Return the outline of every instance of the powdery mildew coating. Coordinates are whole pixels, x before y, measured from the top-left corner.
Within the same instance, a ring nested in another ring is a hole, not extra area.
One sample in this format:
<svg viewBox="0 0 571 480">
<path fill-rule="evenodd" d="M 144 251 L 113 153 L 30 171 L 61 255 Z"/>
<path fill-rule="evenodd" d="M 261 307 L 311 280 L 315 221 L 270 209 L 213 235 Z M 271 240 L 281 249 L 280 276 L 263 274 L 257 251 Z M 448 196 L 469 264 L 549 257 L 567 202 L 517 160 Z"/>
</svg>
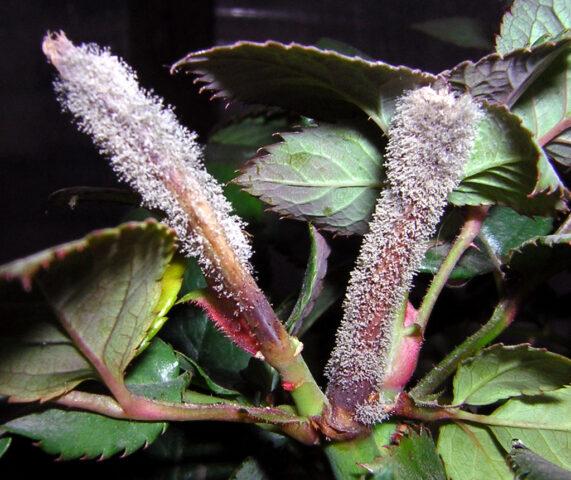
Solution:
<svg viewBox="0 0 571 480">
<path fill-rule="evenodd" d="M 195 134 L 179 124 L 172 109 L 164 105 L 162 99 L 140 87 L 136 75 L 130 67 L 107 50 L 92 44 L 75 46 L 62 33 L 52 35 L 44 40 L 44 51 L 61 75 L 54 85 L 61 105 L 75 116 L 82 131 L 90 135 L 102 153 L 109 158 L 113 168 L 120 178 L 141 194 L 145 207 L 162 210 L 167 215 L 167 221 L 176 232 L 184 252 L 189 255 L 198 257 L 202 267 L 216 277 L 217 272 L 211 256 L 206 255 L 202 236 L 189 228 L 189 216 L 176 200 L 170 185 L 176 185 L 195 199 L 192 206 L 198 210 L 206 205 L 214 211 L 218 225 L 244 268 L 250 272 L 250 247 L 242 230 L 243 224 L 239 218 L 231 214 L 231 207 L 224 197 L 220 186 L 206 171 L 203 165 L 203 151 L 197 143 Z"/>
<path fill-rule="evenodd" d="M 382 388 L 391 346 L 392 323 L 412 284 L 413 277 L 420 267 L 430 239 L 444 211 L 448 195 L 458 184 L 475 139 L 477 122 L 482 117 L 478 106 L 467 96 L 457 97 L 445 90 L 436 90 L 431 87 L 424 87 L 404 94 L 399 100 L 389 132 L 386 163 L 389 186 L 378 199 L 375 211 L 350 280 L 344 304 L 344 316 L 337 334 L 335 347 L 326 369 L 329 380 L 328 394 L 332 398 L 340 398 L 355 411 L 355 420 L 369 425 L 386 419 L 382 398 L 378 398 Z"/>
</svg>

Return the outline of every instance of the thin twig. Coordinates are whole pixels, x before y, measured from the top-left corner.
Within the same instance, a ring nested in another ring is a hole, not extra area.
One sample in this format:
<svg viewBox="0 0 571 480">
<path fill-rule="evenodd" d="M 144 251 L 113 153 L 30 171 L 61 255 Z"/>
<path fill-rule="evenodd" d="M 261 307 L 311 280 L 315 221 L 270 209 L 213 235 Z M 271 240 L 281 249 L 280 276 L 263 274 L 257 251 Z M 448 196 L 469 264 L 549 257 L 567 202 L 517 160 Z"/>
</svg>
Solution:
<svg viewBox="0 0 571 480">
<path fill-rule="evenodd" d="M 449 376 L 453 374 L 460 362 L 476 353 L 497 338 L 512 322 L 516 314 L 522 297 L 521 293 L 507 297 L 498 304 L 489 320 L 475 333 L 458 346 L 442 360 L 439 364 L 426 374 L 410 392 L 410 395 L 416 399 L 421 399 L 434 392 L 438 387 L 444 383 Z"/>
<path fill-rule="evenodd" d="M 428 322 L 430 315 L 437 300 L 452 272 L 454 268 L 464 253 L 470 246 L 480 231 L 482 225 L 488 213 L 489 207 L 485 206 L 468 207 L 467 218 L 460 232 L 450 250 L 432 281 L 430 286 L 425 295 L 419 310 L 415 321 L 421 328 L 424 331 Z"/>
<path fill-rule="evenodd" d="M 89 411 L 114 418 L 141 421 L 198 421 L 202 420 L 268 424 L 276 426 L 289 435 L 305 444 L 314 444 L 318 442 L 318 437 L 314 429 L 307 420 L 281 409 L 273 407 L 260 407 L 223 403 L 202 403 L 170 403 L 151 400 L 144 397 L 132 395 L 127 404 L 122 406 L 113 397 L 78 391 L 73 391 L 53 400 L 52 403 L 68 408 Z"/>
</svg>

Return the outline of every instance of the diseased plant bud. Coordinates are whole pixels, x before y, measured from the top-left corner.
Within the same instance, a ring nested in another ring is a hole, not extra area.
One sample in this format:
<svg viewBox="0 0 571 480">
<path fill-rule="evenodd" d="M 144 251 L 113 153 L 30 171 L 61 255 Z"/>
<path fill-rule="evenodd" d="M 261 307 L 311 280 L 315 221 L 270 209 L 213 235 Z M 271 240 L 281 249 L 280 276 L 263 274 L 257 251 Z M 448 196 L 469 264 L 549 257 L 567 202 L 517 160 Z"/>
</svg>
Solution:
<svg viewBox="0 0 571 480">
<path fill-rule="evenodd" d="M 242 221 L 231 213 L 231 207 L 224 197 L 220 186 L 206 171 L 202 163 L 203 151 L 196 141 L 196 134 L 179 124 L 171 108 L 164 105 L 162 99 L 141 88 L 133 71 L 122 61 L 107 50 L 94 45 L 73 45 L 63 33 L 47 35 L 43 43 L 43 51 L 60 74 L 54 85 L 62 106 L 76 117 L 81 130 L 90 135 L 102 153 L 110 159 L 113 168 L 120 178 L 141 194 L 145 207 L 163 211 L 166 215 L 166 221 L 176 232 L 183 250 L 187 255 L 196 256 L 211 286 L 228 316 L 220 315 L 227 322 L 218 322 L 218 326 L 242 346 L 255 353 L 253 344 L 240 341 L 240 337 L 249 336 L 248 327 L 241 318 L 231 318 L 241 311 L 256 308 L 257 288 L 250 274 L 250 247 L 242 230 Z"/>
<path fill-rule="evenodd" d="M 173 200 L 172 183 L 180 184 L 182 189 L 192 192 L 198 206 L 204 201 L 212 206 L 218 223 L 243 264 L 247 266 L 251 251 L 243 232 L 241 220 L 231 214 L 231 207 L 223 196 L 221 188 L 205 170 L 202 161 L 202 149 L 197 143 L 195 134 L 179 124 L 171 108 L 164 106 L 162 99 L 141 88 L 133 71 L 117 57 L 93 44 L 75 46 L 61 33 L 46 37 L 42 48 L 61 76 L 54 84 L 62 106 L 76 116 L 81 130 L 90 135 L 103 154 L 109 157 L 113 168 L 119 177 L 140 193 L 146 206 L 164 211 L 170 224 L 176 231 L 187 254 L 199 257 L 204 267 L 211 268 L 212 259 L 204 253 L 205 246 L 201 237 L 189 229 L 188 215 L 179 203 Z"/>
<path fill-rule="evenodd" d="M 349 284 L 344 305 L 344 317 L 336 337 L 336 345 L 326 369 L 326 374 L 329 379 L 328 395 L 334 411 L 332 417 L 350 425 L 354 420 L 367 425 L 386 419 L 382 395 L 383 389 L 392 389 L 394 385 L 386 385 L 396 319 L 411 286 L 413 277 L 420 267 L 430 239 L 443 213 L 449 193 L 458 185 L 474 142 L 477 124 L 482 115 L 478 107 L 467 95 L 458 98 L 445 90 L 436 90 L 431 87 L 424 87 L 404 94 L 400 99 L 390 128 L 386 159 L 386 166 L 389 188 L 382 192 L 370 224 L 370 231 L 365 235 L 359 256 Z M 337 425 L 343 431 L 344 425 Z"/>
</svg>

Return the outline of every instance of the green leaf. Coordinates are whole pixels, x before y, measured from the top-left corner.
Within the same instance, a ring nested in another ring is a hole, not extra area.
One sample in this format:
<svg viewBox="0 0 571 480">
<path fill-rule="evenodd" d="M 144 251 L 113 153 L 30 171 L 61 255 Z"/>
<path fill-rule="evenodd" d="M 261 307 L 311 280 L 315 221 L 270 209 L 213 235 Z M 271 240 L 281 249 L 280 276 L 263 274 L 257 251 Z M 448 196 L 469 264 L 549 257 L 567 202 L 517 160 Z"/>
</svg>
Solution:
<svg viewBox="0 0 571 480">
<path fill-rule="evenodd" d="M 3 437 L 5 438 L 0 438 L 0 459 L 2 458 L 7 451 L 10 446 L 12 439 L 11 437 Z"/>
<path fill-rule="evenodd" d="M 545 149 L 552 158 L 567 166 L 571 163 L 571 122 L 571 84 L 568 80 L 571 75 L 571 51 L 566 55 L 562 55 L 531 87 L 515 106 L 514 111 L 522 118 L 525 125 L 539 138 L 554 139 L 547 142 Z M 571 10 L 567 0 L 516 0 L 510 12 L 505 15 L 502 24 L 500 34 L 497 38 L 496 48 L 499 53 L 506 53 L 512 50 L 559 38 L 565 30 L 571 28 Z M 558 129 L 567 124 L 557 135 Z"/>
<path fill-rule="evenodd" d="M 161 279 L 174 250 L 174 234 L 164 226 L 155 222 L 125 224 L 117 228 L 97 231 L 80 240 L 55 247 L 6 265 L 0 269 L 0 277 L 5 280 L 19 279 L 28 291 L 35 281 L 40 287 L 63 329 L 57 327 L 50 313 L 42 313 L 42 318 L 21 319 L 15 318 L 2 322 L 0 328 L 9 335 L 2 341 L 11 343 L 1 350 L 0 393 L 22 401 L 47 399 L 73 389 L 81 380 L 94 377 L 94 370 L 85 360 L 99 364 L 98 369 L 107 369 L 114 378 L 122 378 L 124 370 L 136 353 L 158 313 L 156 309 L 162 290 Z"/>
<path fill-rule="evenodd" d="M 499 442 L 506 451 L 511 450 L 511 443 L 513 439 L 518 439 L 539 455 L 563 468 L 571 469 L 571 417 L 569 413 L 571 409 L 571 386 L 537 397 L 526 397 L 510 399 L 489 416 L 492 422 L 500 422 L 506 426 L 493 425 L 489 426 Z"/>
<path fill-rule="evenodd" d="M 508 258 L 509 270 L 518 272 L 525 275 L 536 274 L 547 276 L 562 270 L 571 265 L 571 234 L 556 234 L 544 236 L 536 237 L 529 240 L 510 252 Z"/>
<path fill-rule="evenodd" d="M 40 413 L 30 414 L 13 420 L 3 425 L 6 430 L 38 441 L 42 449 L 51 454 L 58 455 L 64 460 L 79 458 L 106 458 L 118 453 L 127 455 L 152 442 L 165 430 L 167 424 L 163 422 L 139 422 L 115 419 L 92 413 L 55 409 L 50 409 Z M 178 374 L 178 363 L 173 349 L 160 340 L 155 340 L 135 364 L 127 379 L 127 386 L 134 392 L 151 398 L 180 403 L 188 379 Z"/>
<path fill-rule="evenodd" d="M 442 218 L 437 233 L 430 243 L 431 246 L 427 250 L 420 269 L 420 273 L 434 274 L 437 272 L 448 254 L 465 220 L 459 209 L 453 209 Z M 482 245 L 476 239 L 474 247 L 468 249 L 462 256 L 460 260 L 455 266 L 449 277 L 449 280 L 456 281 L 466 281 L 476 276 L 491 272 L 495 268 L 494 264 L 490 259 Z M 493 208 L 489 215 L 492 216 Z"/>
<path fill-rule="evenodd" d="M 395 431 L 397 425 L 395 420 L 391 420 L 378 424 L 374 425 L 370 436 L 355 439 L 350 441 L 343 442 L 330 442 L 324 448 L 332 470 L 336 478 L 363 478 L 363 475 L 367 472 L 369 463 L 373 463 L 380 454 L 381 449 L 390 443 L 391 437 Z"/>
<path fill-rule="evenodd" d="M 552 217 L 532 217 L 519 214 L 509 207 L 495 206 L 489 212 L 475 241 L 474 246 L 466 251 L 451 273 L 449 280 L 466 281 L 476 276 L 485 274 L 500 268 L 501 264 L 506 263 L 509 252 L 535 236 L 548 234 L 552 229 L 553 221 Z M 426 254 L 420 270 L 422 273 L 435 274 L 446 257 L 464 221 L 456 208 L 443 218 L 438 232 Z"/>
<path fill-rule="evenodd" d="M 140 358 L 135 362 L 126 379 L 126 384 L 130 391 L 138 395 L 153 399 L 162 401 L 180 403 L 182 399 L 182 394 L 188 382 L 188 377 L 185 375 L 179 375 L 179 361 L 177 356 L 172 347 L 160 339 L 154 339 L 150 346 Z"/>
<path fill-rule="evenodd" d="M 205 289 L 207 285 L 206 280 L 198 263 L 195 258 L 190 257 L 186 259 L 186 266 L 181 289 L 179 292 L 179 298 L 178 302 L 187 294 L 194 291 Z"/>
<path fill-rule="evenodd" d="M 343 234 L 357 233 L 362 235 L 367 229 L 368 221 L 374 208 L 375 201 L 384 180 L 381 146 L 369 130 L 352 125 L 321 124 L 317 127 L 307 128 L 297 133 L 282 133 L 283 142 L 266 147 L 266 154 L 255 158 L 246 166 L 235 182 L 270 205 L 272 210 L 297 219 L 309 221 L 320 227 Z"/>
<path fill-rule="evenodd" d="M 413 432 L 399 441 L 398 446 L 391 446 L 387 448 L 385 455 L 374 464 L 373 468 L 378 468 L 373 476 L 373 480 L 416 480 L 420 478 L 428 480 L 446 480 L 446 476 L 443 465 L 439 457 L 432 439 L 428 433 L 424 430 L 419 434 Z"/>
<path fill-rule="evenodd" d="M 210 162 L 208 165 L 208 170 L 223 186 L 223 191 L 224 195 L 232 205 L 233 212 L 249 222 L 257 222 L 261 221 L 263 213 L 263 205 L 261 201 L 255 197 L 239 188 L 237 185 L 231 182 L 237 175 L 239 164 L 233 165 L 230 163 L 216 163 Z M 218 151 L 216 155 L 224 155 L 223 152 Z"/>
<path fill-rule="evenodd" d="M 219 129 L 209 137 L 205 152 L 207 169 L 223 185 L 224 193 L 232 205 L 234 212 L 248 221 L 260 221 L 263 211 L 262 202 L 244 191 L 231 182 L 235 177 L 237 171 L 244 161 L 254 156 L 258 149 L 274 141 L 273 133 L 286 130 L 290 128 L 290 118 L 281 113 L 252 115 L 235 119 L 230 123 Z"/>
<path fill-rule="evenodd" d="M 561 199 L 565 188 L 544 157 L 531 132 L 522 126 L 519 118 L 511 113 L 505 107 L 491 105 L 486 107 L 486 115 L 479 125 L 479 131 L 470 159 L 466 165 L 462 182 L 449 196 L 450 202 L 456 205 L 484 205 L 499 204 L 511 207 L 520 213 L 531 215 L 552 214 L 554 208 L 565 209 Z"/>
<path fill-rule="evenodd" d="M 482 248 L 490 254 L 495 256 L 504 264 L 510 251 L 521 246 L 526 241 L 536 236 L 545 235 L 551 232 L 553 227 L 553 219 L 550 217 L 544 217 L 536 216 L 532 217 L 519 214 L 509 207 L 496 206 L 491 209 L 482 226 L 478 238 L 483 244 Z"/>
<path fill-rule="evenodd" d="M 500 53 L 507 53 L 515 49 L 528 47 L 534 45 L 540 39 L 544 41 L 571 26 L 571 8 L 566 0 L 514 0 L 511 9 L 503 16 L 500 33 L 496 38 L 496 50 Z"/>
<path fill-rule="evenodd" d="M 436 81 L 432 75 L 402 66 L 396 67 L 380 62 L 370 62 L 357 57 L 346 56 L 332 51 L 292 44 L 286 45 L 269 41 L 265 43 L 239 42 L 230 46 L 218 47 L 190 54 L 173 65 L 172 71 L 182 70 L 197 75 L 198 81 L 204 84 L 204 89 L 214 92 L 215 98 L 237 99 L 245 102 L 279 106 L 313 118 L 337 118 L 348 115 L 352 116 L 360 109 L 386 132 L 392 116 L 396 100 L 403 92 Z"/>
<path fill-rule="evenodd" d="M 451 281 L 464 281 L 472 279 L 476 276 L 485 274 L 494 270 L 494 265 L 484 253 L 476 248 L 470 248 L 464 254 L 454 268 L 448 279 Z M 420 272 L 434 275 L 439 269 L 449 252 L 452 246 L 450 242 L 438 244 L 430 248 L 426 253 L 421 267 Z"/>
<path fill-rule="evenodd" d="M 281 134 L 284 141 L 266 148 L 267 154 L 256 157 L 246 166 L 236 182 L 270 205 L 272 210 L 293 218 L 310 221 L 323 228 L 345 234 L 365 232 L 379 192 L 384 185 L 382 146 L 364 130 L 355 126 L 324 124 L 298 132 Z M 489 106 L 485 117 L 480 124 L 478 137 L 470 159 L 465 167 L 464 178 L 458 188 L 448 197 L 456 205 L 504 204 L 526 215 L 551 214 L 554 207 L 562 208 L 560 197 L 562 185 L 541 153 L 530 132 L 523 128 L 518 118 L 502 107 Z M 464 262 L 471 260 L 477 263 L 463 274 L 467 277 L 487 263 L 487 271 L 494 267 L 474 251 Z M 446 252 L 441 251 L 432 262 L 431 269 Z M 537 195 L 530 197 L 535 188 Z"/>
<path fill-rule="evenodd" d="M 325 240 L 313 225 L 309 224 L 310 244 L 310 255 L 304 276 L 300 294 L 291 314 L 286 323 L 286 327 L 290 333 L 297 334 L 301 328 L 303 320 L 311 313 L 316 301 L 322 290 L 324 278 L 327 272 L 327 260 L 331 251 Z"/>
<path fill-rule="evenodd" d="M 253 458 L 249 457 L 236 469 L 230 478 L 230 480 L 268 480 L 268 477 L 262 469 L 258 462 Z"/>
<path fill-rule="evenodd" d="M 458 16 L 456 17 L 439 18 L 412 24 L 411 28 L 419 31 L 445 42 L 462 47 L 483 49 L 486 50 L 490 48 L 491 44 L 481 22 L 473 18 Z"/>
<path fill-rule="evenodd" d="M 206 377 L 216 385 L 228 390 L 239 390 L 245 385 L 244 373 L 253 358 L 227 338 L 202 311 L 195 307 L 188 305 L 183 305 L 173 310 L 173 315 L 161 332 L 161 336 L 187 357 L 200 367 L 200 386 L 205 386 L 204 380 Z M 215 393 L 223 394 L 216 388 Z"/>
<path fill-rule="evenodd" d="M 533 348 L 528 345 L 506 346 L 499 344 L 483 350 L 477 355 L 463 362 L 460 366 L 454 378 L 454 395 L 453 404 L 487 405 L 511 397 L 522 395 L 536 395 L 558 389 L 565 385 L 571 383 L 571 360 L 563 356 L 541 349 Z"/>
<path fill-rule="evenodd" d="M 0 394 L 8 396 L 14 401 L 25 402 L 50 399 L 71 390 L 81 382 L 87 379 L 96 377 L 96 371 L 75 347 L 70 339 L 57 325 L 50 316 L 50 312 L 40 304 L 36 313 L 37 317 L 25 322 L 16 317 L 8 317 L 1 320 L 0 327 Z"/>
<path fill-rule="evenodd" d="M 450 480 L 480 480 L 484 479 L 505 480 L 513 480 L 513 474 L 509 468 L 503 453 L 496 443 L 493 437 L 487 428 L 479 425 L 460 423 L 451 423 L 440 427 L 437 448 L 441 456 L 445 466 L 446 472 Z"/>
<path fill-rule="evenodd" d="M 509 456 L 513 469 L 517 479 L 534 480 L 571 480 L 571 471 L 563 469 L 552 463 L 547 461 L 527 448 L 518 440 L 513 440 L 512 447 Z"/>
<path fill-rule="evenodd" d="M 499 103 L 512 107 L 534 80 L 571 44 L 571 39 L 565 39 L 558 42 L 544 43 L 536 47 L 515 50 L 503 55 L 493 53 L 484 57 L 477 62 L 467 61 L 462 62 L 444 75 L 451 84 L 453 88 L 462 92 L 467 92 L 477 100 L 492 103 Z"/>
<path fill-rule="evenodd" d="M 218 395 L 231 396 L 237 396 L 241 394 L 234 390 L 228 389 L 216 383 L 198 363 L 178 351 L 179 359 L 179 363 L 182 369 L 190 373 L 192 377 L 193 384 L 198 385 Z M 195 376 L 198 375 L 198 380 Z"/>
<path fill-rule="evenodd" d="M 208 139 L 209 145 L 226 146 L 233 148 L 243 148 L 247 153 L 239 156 L 234 152 L 234 157 L 241 161 L 245 160 L 253 155 L 250 154 L 262 146 L 272 142 L 274 134 L 290 127 L 290 118 L 286 115 L 280 112 L 275 113 L 251 114 L 246 116 L 235 118 L 215 131 Z"/>
</svg>

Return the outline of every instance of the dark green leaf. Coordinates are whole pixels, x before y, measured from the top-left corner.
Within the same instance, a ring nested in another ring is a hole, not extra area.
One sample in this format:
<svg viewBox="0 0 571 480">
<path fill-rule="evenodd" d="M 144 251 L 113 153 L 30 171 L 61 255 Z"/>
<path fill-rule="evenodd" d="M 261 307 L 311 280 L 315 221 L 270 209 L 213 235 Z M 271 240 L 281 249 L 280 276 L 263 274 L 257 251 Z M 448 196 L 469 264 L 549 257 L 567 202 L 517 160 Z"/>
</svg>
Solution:
<svg viewBox="0 0 571 480">
<path fill-rule="evenodd" d="M 523 119 L 524 125 L 546 144 L 545 148 L 549 155 L 559 162 L 567 166 L 571 163 L 571 148 L 569 147 L 571 139 L 571 84 L 568 80 L 571 74 L 571 51 L 566 55 L 561 55 L 547 71 L 536 81 L 515 106 L 514 111 Z M 516 0 L 511 10 L 504 16 L 500 34 L 497 38 L 496 48 L 499 53 L 505 54 L 513 50 L 560 38 L 565 35 L 565 31 L 571 28 L 571 10 L 568 6 L 568 0 Z"/>
<path fill-rule="evenodd" d="M 206 288 L 207 284 L 205 278 L 199 265 L 195 258 L 187 258 L 185 272 L 183 278 L 183 283 L 181 289 L 179 293 L 179 302 L 182 297 L 190 292 Z"/>
<path fill-rule="evenodd" d="M 571 43 L 571 39 L 566 39 L 558 42 L 545 43 L 536 47 L 515 50 L 503 56 L 496 53 L 485 56 L 477 62 L 467 61 L 461 63 L 448 72 L 443 73 L 454 89 L 467 92 L 479 101 L 504 104 L 511 108 L 531 84 Z"/>
<path fill-rule="evenodd" d="M 492 435 L 486 427 L 474 424 L 458 423 L 452 423 L 443 425 L 439 430 L 437 449 L 444 462 L 447 474 L 450 480 L 480 480 L 484 479 L 505 480 L 513 480 L 513 475 L 505 459 L 505 454 L 497 445 Z"/>
<path fill-rule="evenodd" d="M 373 480 L 414 480 L 422 478 L 428 480 L 446 480 L 446 476 L 443 465 L 439 457 L 432 439 L 428 433 L 423 430 L 420 434 L 412 433 L 402 439 L 397 446 L 389 446 L 384 456 L 376 462 L 372 467 L 378 469 L 373 476 Z"/>
<path fill-rule="evenodd" d="M 229 123 L 216 130 L 209 138 L 209 143 L 217 145 L 225 145 L 233 147 L 241 147 L 246 148 L 251 152 L 271 142 L 275 133 L 281 131 L 290 127 L 290 119 L 283 113 L 250 115 L 234 119 Z M 241 160 L 245 160 L 248 157 L 242 157 Z"/>
<path fill-rule="evenodd" d="M 331 251 L 326 241 L 316 229 L 309 223 L 310 243 L 310 255 L 304 276 L 300 294 L 291 314 L 286 323 L 286 327 L 290 333 L 296 335 L 299 331 L 305 318 L 310 314 L 323 287 L 323 283 L 327 270 L 327 260 Z"/>
<path fill-rule="evenodd" d="M 443 217 L 436 235 L 432 240 L 429 248 L 426 253 L 420 269 L 421 273 L 435 274 L 439 269 L 449 252 L 455 240 L 464 221 L 463 217 L 458 209 L 453 209 Z M 481 246 L 475 241 L 475 246 L 468 249 L 457 263 L 449 277 L 449 280 L 456 281 L 465 281 L 482 274 L 488 273 L 494 270 L 494 264 Z"/>
<path fill-rule="evenodd" d="M 10 446 L 12 440 L 11 437 L 2 437 L 4 438 L 0 438 L 0 460 L 7 451 Z"/>
<path fill-rule="evenodd" d="M 412 24 L 411 28 L 415 29 L 440 40 L 444 42 L 467 48 L 489 49 L 492 45 L 485 32 L 481 22 L 473 18 L 459 16 L 455 17 L 439 18 Z"/>
<path fill-rule="evenodd" d="M 487 405 L 511 397 L 523 395 L 536 395 L 558 389 L 565 385 L 571 383 L 571 359 L 541 349 L 533 348 L 528 345 L 506 346 L 500 344 L 487 348 L 474 357 L 468 359 L 461 364 L 454 378 L 454 395 L 453 404 Z"/>
<path fill-rule="evenodd" d="M 532 217 L 519 214 L 511 208 L 496 206 L 491 209 L 482 226 L 477 239 L 484 243 L 482 247 L 489 255 L 493 255 L 504 263 L 510 251 L 520 246 L 526 241 L 536 236 L 546 235 L 552 231 L 553 221 L 552 217 L 542 217 L 538 216 Z"/>
<path fill-rule="evenodd" d="M 528 397 L 514 398 L 509 400 L 490 415 L 491 422 L 500 421 L 503 425 L 490 425 L 491 429 L 498 441 L 508 453 L 511 448 L 512 439 L 518 439 L 539 455 L 563 468 L 571 469 L 571 417 L 569 413 L 571 409 L 571 386 L 536 397 Z"/>
<path fill-rule="evenodd" d="M 165 429 L 167 424 L 163 422 L 139 422 L 115 419 L 92 413 L 54 409 L 50 409 L 40 413 L 29 414 L 6 423 L 3 427 L 10 432 L 28 437 L 38 441 L 43 449 L 50 454 L 59 455 L 61 459 L 108 457 L 118 453 L 130 454 L 142 447 L 153 442 Z M 151 398 L 175 402 L 180 402 L 187 383 L 186 377 L 178 375 L 178 362 L 172 349 L 162 341 L 156 339 L 137 361 L 127 379 L 128 387 L 134 392 Z"/>
<path fill-rule="evenodd" d="M 188 382 L 188 377 L 185 375 L 179 376 L 179 362 L 177 356 L 172 347 L 160 339 L 154 339 L 150 346 L 140 358 L 135 362 L 126 379 L 126 383 L 129 390 L 138 395 L 157 400 L 180 403 L 182 399 L 182 393 Z"/>
<path fill-rule="evenodd" d="M 0 269 L 2 279 L 19 279 L 26 289 L 30 289 L 33 281 L 39 284 L 63 329 L 58 328 L 49 314 L 42 314 L 42 318 L 15 318 L 3 323 L 1 328 L 11 333 L 2 341 L 14 342 L 2 349 L 2 368 L 0 372 L 0 393 L 27 401 L 50 398 L 72 389 L 82 380 L 93 376 L 93 370 L 85 359 L 103 364 L 115 378 L 120 378 L 158 316 L 163 316 L 168 308 L 160 302 L 163 286 L 162 277 L 174 250 L 174 234 L 164 226 L 155 222 L 125 224 L 118 228 L 97 231 L 80 240 L 55 247 L 9 264 Z M 170 286 L 163 300 L 172 293 Z"/>
<path fill-rule="evenodd" d="M 552 463 L 547 461 L 527 448 L 518 440 L 512 441 L 512 448 L 509 455 L 513 470 L 516 475 L 516 479 L 527 480 L 571 480 L 571 471 L 563 469 Z"/>
<path fill-rule="evenodd" d="M 218 395 L 231 396 L 235 396 L 239 395 L 239 392 L 224 387 L 218 384 L 213 380 L 210 377 L 204 369 L 195 361 L 179 352 L 179 363 L 182 369 L 190 373 L 192 377 L 193 384 L 198 385 Z"/>
<path fill-rule="evenodd" d="M 232 475 L 229 480 L 268 480 L 269 478 L 262 469 L 259 464 L 255 459 L 250 457 L 244 461 Z"/>
<path fill-rule="evenodd" d="M 460 260 L 454 268 L 448 279 L 452 281 L 464 281 L 469 280 L 476 276 L 488 273 L 494 270 L 494 265 L 486 255 L 479 249 L 472 247 L 464 253 Z M 432 247 L 427 251 L 420 270 L 421 273 L 435 274 L 439 269 L 451 248 L 451 243 L 443 243 Z"/>
<path fill-rule="evenodd" d="M 369 130 L 347 125 L 323 124 L 317 127 L 304 129 L 301 133 L 282 133 L 283 142 L 265 148 L 267 154 L 254 158 L 235 181 L 247 190 L 271 205 L 271 209 L 285 215 L 314 223 L 318 226 L 344 234 L 363 233 L 367 230 L 367 224 L 374 208 L 375 201 L 384 180 L 382 161 L 381 146 Z"/>
<path fill-rule="evenodd" d="M 231 183 L 244 161 L 254 156 L 258 149 L 274 141 L 273 134 L 290 128 L 290 118 L 281 113 L 267 114 L 251 115 L 236 119 L 221 128 L 211 135 L 206 146 L 206 164 L 209 172 L 223 185 L 224 193 L 232 205 L 235 212 L 243 218 L 249 221 L 259 221 L 263 212 L 262 202 L 249 194 L 242 191 L 235 185 Z"/>
<path fill-rule="evenodd" d="M 201 372 L 215 384 L 226 389 L 237 390 L 244 386 L 244 372 L 252 359 L 250 355 L 238 347 L 221 332 L 207 316 L 204 312 L 190 305 L 181 305 L 174 310 L 171 318 L 161 332 L 161 336 L 171 343 L 175 348 L 201 367 Z M 204 386 L 204 376 L 200 376 L 200 386 Z"/>
<path fill-rule="evenodd" d="M 451 273 L 449 280 L 464 281 L 483 274 L 499 269 L 506 259 L 509 252 L 534 236 L 548 234 L 552 229 L 553 221 L 552 217 L 531 217 L 519 214 L 509 207 L 495 206 L 489 212 L 475 241 L 473 246 L 466 251 Z M 463 222 L 463 218 L 457 210 L 453 210 L 443 218 L 438 232 L 426 254 L 420 271 L 424 273 L 435 274 L 448 254 Z"/>
<path fill-rule="evenodd" d="M 223 192 L 225 196 L 232 205 L 233 212 L 249 222 L 259 222 L 263 214 L 263 205 L 261 201 L 255 197 L 239 188 L 239 187 L 231 181 L 237 176 L 239 165 L 232 166 L 231 164 L 223 163 L 211 163 L 208 164 L 208 170 L 219 182 L 223 184 Z M 223 155 L 223 151 L 217 153 Z"/>
<path fill-rule="evenodd" d="M 508 262 L 510 270 L 518 272 L 522 274 L 534 274 L 547 275 L 555 273 L 562 270 L 571 265 L 571 234 L 557 234 L 545 236 L 536 237 L 527 241 L 517 248 L 513 250 L 508 257 Z"/>
<path fill-rule="evenodd" d="M 278 106 L 315 118 L 337 118 L 341 115 L 352 115 L 360 109 L 386 132 L 393 113 L 395 100 L 403 91 L 434 82 L 435 76 L 402 66 L 396 67 L 380 62 L 369 62 L 359 58 L 346 56 L 327 50 L 293 44 L 285 45 L 270 41 L 265 43 L 240 42 L 230 46 L 219 47 L 190 54 L 171 67 L 173 71 L 181 70 L 195 74 L 206 90 L 214 92 L 216 98 L 237 99 L 245 102 Z"/>
</svg>

